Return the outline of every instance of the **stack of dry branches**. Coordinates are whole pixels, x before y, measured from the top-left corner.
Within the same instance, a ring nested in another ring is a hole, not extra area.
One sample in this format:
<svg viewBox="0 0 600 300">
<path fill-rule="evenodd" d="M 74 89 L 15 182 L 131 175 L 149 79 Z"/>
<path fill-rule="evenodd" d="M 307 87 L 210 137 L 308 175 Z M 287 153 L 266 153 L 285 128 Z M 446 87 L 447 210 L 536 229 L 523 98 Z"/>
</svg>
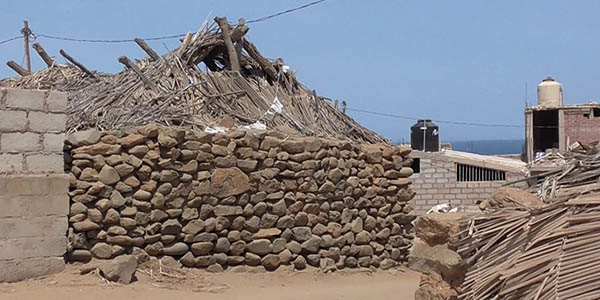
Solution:
<svg viewBox="0 0 600 300">
<path fill-rule="evenodd" d="M 198 32 L 186 35 L 179 48 L 161 57 L 142 40 L 135 40 L 150 58 L 135 62 L 126 57 L 120 57 L 119 61 L 126 67 L 124 71 L 114 75 L 105 75 L 90 71 L 63 51 L 60 53 L 73 64 L 66 66 L 57 65 L 55 60 L 46 58 L 49 69 L 15 79 L 0 81 L 0 87 L 10 87 L 34 89 L 50 89 L 68 92 L 69 101 L 67 126 L 71 132 L 91 128 L 113 130 L 153 123 L 197 129 L 219 126 L 224 118 L 234 119 L 234 126 L 247 126 L 253 124 L 294 134 L 313 136 L 317 135 L 366 143 L 388 143 L 385 139 L 360 125 L 314 92 L 307 89 L 296 80 L 295 74 L 286 67 L 281 59 L 272 62 L 263 57 L 256 47 L 244 37 L 249 30 L 242 20 L 235 28 L 229 24 L 226 19 L 216 18 L 214 23 L 205 22 Z M 200 68 L 203 63 L 210 72 L 202 72 Z M 46 52 L 38 44 L 41 54 Z M 283 109 L 275 109 L 280 103 Z"/>
</svg>

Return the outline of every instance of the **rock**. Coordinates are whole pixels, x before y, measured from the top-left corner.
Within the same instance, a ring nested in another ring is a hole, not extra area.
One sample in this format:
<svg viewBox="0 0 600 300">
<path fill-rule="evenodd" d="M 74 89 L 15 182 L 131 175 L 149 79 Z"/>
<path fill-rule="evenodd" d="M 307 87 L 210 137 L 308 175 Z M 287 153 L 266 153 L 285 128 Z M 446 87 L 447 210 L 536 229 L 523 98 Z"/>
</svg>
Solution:
<svg viewBox="0 0 600 300">
<path fill-rule="evenodd" d="M 255 254 L 248 252 L 245 255 L 245 260 L 247 265 L 252 266 L 257 266 L 261 264 L 261 257 Z"/>
<path fill-rule="evenodd" d="M 74 261 L 83 262 L 88 262 L 92 259 L 92 255 L 90 251 L 81 249 L 77 249 L 68 254 L 70 260 Z"/>
<path fill-rule="evenodd" d="M 131 134 L 119 139 L 118 142 L 120 144 L 125 148 L 131 148 L 135 146 L 144 144 L 146 140 L 146 137 L 142 135 L 136 134 Z"/>
<path fill-rule="evenodd" d="M 519 208 L 523 207 L 528 208 L 538 208 L 544 205 L 543 201 L 533 194 L 521 189 L 510 187 L 501 187 L 496 190 L 492 195 L 492 199 L 486 200 L 479 205 L 481 210 L 496 208 L 518 207 Z"/>
<path fill-rule="evenodd" d="M 434 273 L 430 274 L 422 274 L 421 276 L 418 290 L 415 293 L 414 300 L 450 300 L 457 299 L 458 295 L 456 291 L 452 289 L 450 285 L 442 279 L 439 273 Z"/>
<path fill-rule="evenodd" d="M 181 264 L 171 256 L 165 256 L 159 259 L 160 263 L 165 266 L 172 269 L 179 269 L 181 268 Z"/>
<path fill-rule="evenodd" d="M 197 234 L 204 229 L 205 225 L 203 220 L 197 219 L 198 220 L 193 220 L 188 223 L 187 225 L 182 228 L 182 232 L 189 234 L 195 235 Z"/>
<path fill-rule="evenodd" d="M 350 224 L 351 231 L 354 233 L 360 233 L 362 230 L 363 232 L 363 222 L 361 218 L 359 217 L 358 217 L 354 219 Z"/>
<path fill-rule="evenodd" d="M 276 227 L 282 229 L 289 228 L 293 228 L 295 224 L 295 219 L 290 216 L 284 216 L 280 218 L 279 218 L 276 224 Z"/>
<path fill-rule="evenodd" d="M 284 200 L 283 199 L 273 204 L 272 211 L 272 213 L 278 216 L 283 216 L 285 215 L 287 211 L 287 207 Z"/>
<path fill-rule="evenodd" d="M 356 268 L 358 265 L 358 261 L 355 257 L 349 256 L 348 258 L 347 256 L 344 262 L 345 262 L 345 266 L 351 268 Z"/>
<path fill-rule="evenodd" d="M 194 266 L 195 264 L 195 258 L 192 252 L 188 252 L 178 261 L 184 266 L 190 268 Z"/>
<path fill-rule="evenodd" d="M 213 250 L 218 253 L 224 253 L 228 252 L 230 247 L 230 243 L 228 239 L 224 237 L 218 239 L 215 246 Z"/>
<path fill-rule="evenodd" d="M 216 205 L 218 206 L 215 206 L 213 211 L 216 216 L 235 216 L 240 215 L 244 212 L 243 211 L 242 207 L 238 206 Z"/>
<path fill-rule="evenodd" d="M 302 256 L 298 255 L 300 256 L 295 257 L 297 258 L 291 263 L 294 265 L 295 269 L 302 270 L 306 268 L 307 263 L 306 259 Z"/>
<path fill-rule="evenodd" d="M 106 243 L 100 242 L 101 243 L 96 243 L 91 249 L 90 251 L 93 256 L 97 258 L 103 259 L 107 259 L 111 257 L 112 255 L 112 247 Z"/>
<path fill-rule="evenodd" d="M 135 169 L 134 167 L 128 164 L 123 164 L 125 163 L 114 166 L 114 168 L 117 172 L 121 178 L 124 178 L 131 174 Z"/>
<path fill-rule="evenodd" d="M 280 145 L 283 151 L 287 152 L 291 154 L 301 153 L 304 152 L 305 148 L 305 142 L 302 140 L 283 140 Z M 265 142 L 263 139 L 263 146 Z M 262 146 L 261 144 L 261 148 L 262 150 Z"/>
<path fill-rule="evenodd" d="M 89 220 L 84 220 L 86 221 L 79 222 L 72 224 L 72 228 L 73 227 L 75 231 L 80 232 L 84 232 L 91 231 L 95 230 L 100 229 L 100 226 L 97 224 Z"/>
<path fill-rule="evenodd" d="M 301 244 L 303 250 L 309 253 L 316 253 L 319 251 L 321 244 L 321 238 L 317 236 L 312 236 L 312 237 Z"/>
<path fill-rule="evenodd" d="M 101 135 L 99 131 L 95 129 L 89 129 L 91 130 L 79 131 L 72 134 L 67 137 L 65 142 L 75 147 L 85 146 L 95 144 L 100 141 Z"/>
<path fill-rule="evenodd" d="M 415 224 L 415 235 L 430 245 L 449 243 L 453 243 L 457 241 L 457 236 L 460 231 L 461 223 L 469 219 L 474 214 L 462 213 L 436 213 L 434 214 L 427 214 L 418 218 Z"/>
<path fill-rule="evenodd" d="M 133 198 L 137 200 L 146 201 L 148 201 L 153 198 L 151 197 L 154 196 L 150 192 L 143 190 L 140 189 L 133 194 Z"/>
<path fill-rule="evenodd" d="M 369 244 L 369 243 L 371 240 L 371 235 L 369 232 L 365 231 L 361 231 L 355 235 L 355 240 L 354 242 L 358 245 L 364 245 Z"/>
<path fill-rule="evenodd" d="M 286 249 L 290 250 L 293 254 L 298 254 L 301 252 L 302 248 L 301 244 L 295 241 L 291 241 L 286 244 Z"/>
<path fill-rule="evenodd" d="M 417 238 L 413 240 L 413 245 L 408 256 L 408 265 L 410 269 L 423 273 L 430 273 L 437 272 L 441 273 L 444 278 L 451 280 L 462 278 L 466 269 L 460 256 L 454 251 L 449 249 L 446 245 L 442 244 L 433 246 L 429 245 L 421 239 Z"/>
<path fill-rule="evenodd" d="M 114 145 L 103 143 L 96 143 L 92 145 L 83 146 L 76 148 L 72 150 L 72 154 L 78 154 L 99 155 L 103 155 L 120 154 L 121 150 L 121 145 Z"/>
<path fill-rule="evenodd" d="M 234 168 L 220 169 L 216 169 L 213 173 L 211 177 L 210 185 L 211 193 L 216 196 L 222 198 L 241 194 L 247 192 L 250 188 L 249 180 L 248 176 L 239 169 L 239 168 L 235 167 Z"/>
<path fill-rule="evenodd" d="M 324 272 L 334 271 L 337 269 L 334 260 L 330 258 L 321 258 L 320 261 L 319 265 L 320 269 Z"/>
<path fill-rule="evenodd" d="M 395 266 L 396 264 L 396 262 L 394 260 L 390 259 L 383 259 L 380 264 L 380 268 L 383 270 L 387 270 Z"/>
<path fill-rule="evenodd" d="M 258 239 L 260 240 L 255 240 L 247 244 L 247 249 L 248 251 L 258 255 L 265 255 L 272 252 L 272 245 L 270 241 L 266 239 Z"/>
<path fill-rule="evenodd" d="M 104 165 L 98 175 L 98 180 L 107 185 L 111 185 L 117 183 L 120 179 L 120 177 L 117 171 L 112 167 L 108 165 Z"/>
<path fill-rule="evenodd" d="M 176 256 L 182 255 L 186 253 L 189 249 L 187 245 L 184 243 L 180 242 L 163 248 L 163 254 L 167 255 Z"/>
<path fill-rule="evenodd" d="M 243 240 L 239 240 L 234 242 L 230 245 L 229 253 L 236 256 L 243 254 L 246 248 L 246 242 L 242 241 Z"/>
<path fill-rule="evenodd" d="M 320 258 L 321 258 L 319 254 L 311 254 L 306 256 L 306 260 L 308 264 L 315 267 L 319 267 L 320 263 Z"/>
<path fill-rule="evenodd" d="M 275 270 L 279 267 L 280 263 L 280 259 L 278 255 L 274 254 L 268 254 L 262 258 L 261 263 L 265 268 L 265 269 L 269 271 L 273 271 Z"/>
<path fill-rule="evenodd" d="M 136 258 L 132 255 L 123 255 L 114 259 L 107 261 L 101 263 L 98 267 L 103 277 L 110 281 L 117 282 L 123 284 L 129 284 L 137 268 L 137 262 Z"/>
<path fill-rule="evenodd" d="M 294 227 L 296 228 L 292 228 L 293 235 L 296 240 L 300 242 L 302 242 L 306 241 L 312 237 L 312 232 L 310 227 Z"/>
<path fill-rule="evenodd" d="M 174 219 L 169 219 L 162 224 L 161 229 L 161 233 L 164 234 L 177 234 L 181 231 L 182 227 L 178 220 Z"/>
<path fill-rule="evenodd" d="M 265 229 L 261 229 L 251 237 L 254 239 L 269 239 L 273 237 L 279 236 L 281 232 L 281 230 L 276 228 L 269 228 Z"/>
<path fill-rule="evenodd" d="M 214 246 L 212 242 L 199 242 L 191 245 L 191 249 L 192 253 L 196 256 L 202 256 L 210 254 Z"/>
<path fill-rule="evenodd" d="M 219 273 L 223 272 L 223 268 L 220 264 L 216 263 L 207 267 L 206 271 L 213 273 Z"/>
<path fill-rule="evenodd" d="M 72 203 L 70 209 L 70 216 L 73 216 L 78 214 L 82 214 L 87 212 L 87 208 L 84 204 L 76 202 L 74 203 Z"/>
</svg>

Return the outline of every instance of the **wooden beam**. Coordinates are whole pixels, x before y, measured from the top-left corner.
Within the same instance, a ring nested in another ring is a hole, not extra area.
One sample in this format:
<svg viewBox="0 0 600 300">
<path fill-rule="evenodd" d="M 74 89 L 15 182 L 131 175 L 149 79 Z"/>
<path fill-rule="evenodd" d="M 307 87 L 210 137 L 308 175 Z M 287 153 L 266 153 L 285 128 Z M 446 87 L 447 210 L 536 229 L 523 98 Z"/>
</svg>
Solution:
<svg viewBox="0 0 600 300">
<path fill-rule="evenodd" d="M 144 40 L 139 38 L 135 38 L 134 40 L 136 44 L 146 52 L 151 59 L 152 61 L 156 61 L 160 60 L 160 56 L 149 46 L 147 44 Z"/>
<path fill-rule="evenodd" d="M 22 67 L 14 61 L 9 61 L 8 63 L 7 61 L 7 66 L 14 70 L 17 73 L 22 76 L 32 75 L 30 74 L 32 73 L 28 71 Z"/>
<path fill-rule="evenodd" d="M 156 92 L 158 92 L 158 90 L 157 86 L 146 77 L 139 68 L 139 67 L 132 62 L 125 56 L 121 56 L 118 60 L 118 61 L 137 74 L 141 79 L 144 84 L 151 89 Z"/>
<path fill-rule="evenodd" d="M 24 37 L 24 48 L 26 59 L 27 66 L 27 70 L 31 73 L 31 61 L 30 56 L 29 41 L 29 37 L 31 33 L 31 31 L 28 24 L 28 21 L 24 21 L 24 27 L 21 31 Z"/>
<path fill-rule="evenodd" d="M 46 64 L 49 67 L 56 65 L 56 61 L 47 54 L 47 53 L 42 46 L 38 43 L 34 43 L 33 46 L 33 47 L 36 51 L 38 54 Z"/>
<path fill-rule="evenodd" d="M 95 74 L 93 73 L 82 64 L 76 60 L 68 54 L 63 50 L 61 49 L 59 52 L 63 57 L 76 66 L 82 71 L 92 78 L 96 78 Z"/>
<path fill-rule="evenodd" d="M 243 41 L 243 47 L 246 51 L 260 66 L 267 75 L 272 81 L 277 81 L 277 73 L 270 61 L 263 57 L 255 46 L 250 42 L 245 39 Z"/>
<path fill-rule="evenodd" d="M 231 66 L 231 70 L 236 72 L 240 72 L 240 66 L 236 50 L 233 44 L 231 37 L 229 25 L 226 18 L 222 18 L 216 17 L 215 21 L 219 26 L 222 32 L 222 36 L 226 46 Z"/>
</svg>

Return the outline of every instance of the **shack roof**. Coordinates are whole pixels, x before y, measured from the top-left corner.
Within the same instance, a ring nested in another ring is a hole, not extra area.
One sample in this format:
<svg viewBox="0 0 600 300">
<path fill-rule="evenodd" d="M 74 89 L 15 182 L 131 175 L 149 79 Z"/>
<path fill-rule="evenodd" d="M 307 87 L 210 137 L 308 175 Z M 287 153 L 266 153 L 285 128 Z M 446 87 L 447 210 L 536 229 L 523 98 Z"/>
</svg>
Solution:
<svg viewBox="0 0 600 300">
<path fill-rule="evenodd" d="M 495 156 L 483 155 L 464 152 L 451 150 L 442 149 L 440 152 L 432 152 L 414 151 L 409 155 L 414 158 L 427 159 L 431 159 L 441 161 L 459 163 L 473 166 L 486 168 L 519 174 L 524 174 L 526 170 L 526 163 L 519 160 Z"/>
</svg>

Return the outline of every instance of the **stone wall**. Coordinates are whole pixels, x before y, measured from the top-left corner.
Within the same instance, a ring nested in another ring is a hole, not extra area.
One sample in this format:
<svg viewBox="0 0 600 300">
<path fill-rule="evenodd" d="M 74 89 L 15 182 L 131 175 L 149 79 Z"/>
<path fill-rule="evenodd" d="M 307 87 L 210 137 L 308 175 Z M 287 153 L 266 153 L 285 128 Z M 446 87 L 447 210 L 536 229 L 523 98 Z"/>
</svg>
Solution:
<svg viewBox="0 0 600 300">
<path fill-rule="evenodd" d="M 0 278 L 0 282 L 10 282 L 49 274 L 61 271 L 64 267 L 63 256 L 66 250 L 67 215 L 69 210 L 68 187 L 68 177 L 65 173 L 62 154 L 64 142 L 66 94 L 54 92 L 0 89 Z"/>
<path fill-rule="evenodd" d="M 272 271 L 282 265 L 292 265 L 298 270 L 310 265 L 329 271 L 343 268 L 366 267 L 388 268 L 404 261 L 411 243 L 412 199 L 414 193 L 409 189 L 411 171 L 405 159 L 411 148 L 374 146 L 359 147 L 348 142 L 286 136 L 276 132 L 235 132 L 211 134 L 150 126 L 119 132 L 84 131 L 68 137 L 67 142 L 71 147 L 71 200 L 69 238 L 69 260 L 86 261 L 93 257 L 106 259 L 125 254 L 134 254 L 140 261 L 153 257 L 173 257 L 186 267 L 206 268 L 212 272 L 235 266 L 254 266 Z"/>
</svg>

